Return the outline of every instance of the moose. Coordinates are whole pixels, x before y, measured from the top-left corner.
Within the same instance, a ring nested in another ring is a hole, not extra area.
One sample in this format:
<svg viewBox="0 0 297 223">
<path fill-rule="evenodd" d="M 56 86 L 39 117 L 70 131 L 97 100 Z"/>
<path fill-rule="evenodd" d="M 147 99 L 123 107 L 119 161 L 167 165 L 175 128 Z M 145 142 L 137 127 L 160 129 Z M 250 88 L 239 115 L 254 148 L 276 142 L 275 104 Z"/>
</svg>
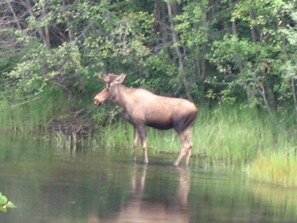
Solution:
<svg viewBox="0 0 297 223">
<path fill-rule="evenodd" d="M 147 126 L 162 130 L 174 129 L 178 135 L 182 143 L 182 147 L 178 156 L 172 165 L 178 166 L 181 160 L 186 156 L 186 165 L 189 165 L 193 145 L 192 138 L 192 128 L 196 118 L 198 110 L 194 104 L 188 100 L 180 98 L 166 97 L 157 95 L 147 90 L 139 88 L 129 88 L 123 85 L 126 75 L 122 73 L 118 75 L 112 73 L 108 73 L 100 77 L 101 81 L 106 84 L 106 87 L 94 97 L 94 105 L 100 105 L 106 101 L 111 101 L 123 108 L 124 115 L 128 122 L 134 126 L 134 152 L 133 161 L 136 162 L 137 158 L 137 149 L 140 139 L 143 152 L 143 161 L 145 165 L 149 163 L 147 152 L 146 125 Z"/>
</svg>

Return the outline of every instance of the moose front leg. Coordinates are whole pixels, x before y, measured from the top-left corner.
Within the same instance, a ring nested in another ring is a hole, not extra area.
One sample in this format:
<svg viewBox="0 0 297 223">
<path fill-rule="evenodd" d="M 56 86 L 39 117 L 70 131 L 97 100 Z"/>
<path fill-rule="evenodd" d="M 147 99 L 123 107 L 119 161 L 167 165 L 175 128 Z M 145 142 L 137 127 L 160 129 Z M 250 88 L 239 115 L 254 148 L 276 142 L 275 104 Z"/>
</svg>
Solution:
<svg viewBox="0 0 297 223">
<path fill-rule="evenodd" d="M 148 158 L 147 149 L 146 136 L 142 141 L 143 155 L 144 158 L 143 159 L 144 164 L 147 165 L 149 162 Z"/>
<path fill-rule="evenodd" d="M 143 151 L 143 160 L 144 164 L 148 164 L 149 162 L 147 152 L 147 147 L 146 134 L 146 130 L 145 125 L 138 125 L 136 128 L 137 133 L 140 138 Z"/>
</svg>

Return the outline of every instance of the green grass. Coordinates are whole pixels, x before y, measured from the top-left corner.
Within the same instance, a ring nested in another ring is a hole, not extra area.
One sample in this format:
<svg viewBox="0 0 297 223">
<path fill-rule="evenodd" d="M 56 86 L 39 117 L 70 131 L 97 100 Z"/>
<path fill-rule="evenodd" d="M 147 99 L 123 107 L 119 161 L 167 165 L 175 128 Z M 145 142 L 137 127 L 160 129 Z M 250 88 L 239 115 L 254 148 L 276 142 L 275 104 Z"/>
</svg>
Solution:
<svg viewBox="0 0 297 223">
<path fill-rule="evenodd" d="M 289 187 L 297 187 L 297 178 L 293 176 L 297 166 L 297 144 L 296 139 L 297 131 L 294 124 L 282 116 L 279 120 L 286 120 L 276 124 L 277 123 L 273 122 L 267 113 L 254 109 L 235 107 L 220 106 L 213 109 L 200 109 L 198 117 L 193 130 L 193 141 L 194 143 L 192 165 L 199 167 L 217 169 L 227 168 L 239 171 L 243 170 L 247 177 L 261 181 Z M 58 93 L 55 97 L 48 97 L 38 98 L 28 101 L 18 103 L 17 101 L 12 102 L 2 97 L 0 105 L 0 119 L 1 131 L 8 131 L 25 136 L 42 133 L 46 134 L 50 121 L 59 116 L 68 113 L 71 108 Z M 123 119 L 103 126 L 98 123 L 95 134 L 91 137 L 86 138 L 91 142 L 82 143 L 85 145 L 91 145 L 92 148 L 104 148 L 108 151 L 126 152 L 133 153 L 133 136 L 134 134 L 133 127 Z M 180 150 L 181 144 L 179 138 L 173 130 L 169 131 L 159 131 L 147 127 L 148 149 L 149 154 L 160 153 L 170 153 L 177 154 Z M 51 134 L 50 138 L 59 145 L 63 147 L 71 147 L 73 143 L 69 138 L 58 131 L 56 134 Z M 93 114 L 99 117 L 99 120 L 103 120 L 103 114 L 100 109 L 101 113 Z M 138 155 L 141 156 L 141 150 Z"/>
<path fill-rule="evenodd" d="M 279 123 L 272 122 L 268 115 L 258 113 L 255 109 L 233 109 L 221 107 L 211 112 L 202 114 L 196 125 L 194 137 L 197 141 L 195 143 L 198 148 L 198 153 L 204 154 L 212 163 L 219 167 L 223 166 L 236 168 L 244 171 L 247 177 L 255 180 L 285 187 L 297 187 L 297 179 L 296 175 L 297 163 L 297 144 L 295 137 L 297 132 L 293 126 L 289 128 Z"/>
<path fill-rule="evenodd" d="M 236 109 L 220 107 L 212 111 L 202 110 L 200 116 L 197 121 L 194 132 L 194 142 L 196 149 L 202 156 L 217 160 L 226 165 L 241 164 L 253 158 L 261 151 L 265 151 L 268 146 L 270 147 L 275 144 L 275 138 L 274 131 L 269 123 L 268 117 L 260 117 L 255 110 L 249 109 L 242 109 L 236 108 Z"/>
<path fill-rule="evenodd" d="M 269 155 L 260 155 L 254 160 L 245 168 L 245 172 L 249 178 L 254 179 L 258 181 L 264 182 L 284 187 L 297 187 L 297 177 L 296 173 L 297 167 L 297 159 L 296 155 L 288 155 L 288 156 L 281 154 L 271 154 Z"/>
<path fill-rule="evenodd" d="M 10 134 L 19 134 L 23 136 L 35 134 L 46 133 L 51 119 L 53 118 L 63 110 L 68 109 L 66 105 L 65 100 L 57 91 L 55 94 L 52 93 L 48 95 L 46 93 L 42 96 L 33 96 L 27 99 L 26 100 L 20 97 L 16 96 L 10 97 L 1 95 L 0 100 L 0 124 L 1 126 L 0 131 L 10 132 Z"/>
<path fill-rule="evenodd" d="M 2 100 L 0 106 L 0 120 L 1 130 L 8 131 L 15 133 L 19 133 L 25 135 L 33 131 L 39 132 L 39 128 L 44 128 L 50 116 L 49 112 L 43 108 L 49 109 L 49 106 L 44 104 L 46 103 L 53 104 L 40 98 L 36 98 L 29 103 L 16 103 L 18 102 L 11 103 L 6 100 Z"/>
<path fill-rule="evenodd" d="M 193 130 L 193 139 L 194 143 L 192 164 L 198 167 L 217 169 L 231 169 L 244 172 L 250 178 L 265 182 L 286 186 L 297 186 L 297 178 L 293 176 L 297 166 L 296 150 L 297 146 L 295 139 L 296 130 L 292 128 L 287 129 L 280 124 L 276 125 L 267 114 L 261 113 L 255 109 L 241 108 L 236 107 L 234 108 L 221 106 L 215 109 L 201 109 Z M 113 124 L 101 127 L 96 141 L 108 148 L 119 148 L 132 153 L 133 143 L 133 129 L 131 125 L 124 121 L 120 121 Z M 167 153 L 178 153 L 180 149 L 181 144 L 174 131 L 160 131 L 148 128 L 148 148 L 149 154 L 162 152 Z"/>
<path fill-rule="evenodd" d="M 104 126 L 97 127 L 97 132 L 94 137 L 94 142 L 101 147 L 105 147 L 108 149 L 121 149 L 132 152 L 133 146 L 134 133 L 133 126 L 126 122 L 122 120 L 122 121 Z M 163 152 L 166 153 L 174 153 L 179 151 L 181 145 L 177 136 L 175 132 L 170 130 L 171 131 L 159 131 L 151 128 L 147 128 L 147 136 L 148 152 L 152 154 L 153 153 Z M 140 143 L 139 148 L 140 150 Z"/>
<path fill-rule="evenodd" d="M 202 110 L 198 117 L 193 130 L 193 135 L 194 147 L 193 149 L 194 155 L 217 160 L 228 165 L 240 162 L 244 162 L 256 156 L 259 151 L 264 151 L 267 145 L 274 144 L 274 139 L 273 132 L 268 130 L 270 126 L 265 126 L 264 120 L 255 119 L 256 114 L 249 111 L 241 111 L 237 109 L 226 109 L 220 108 L 211 111 L 207 110 Z M 125 121 L 121 121 L 105 126 L 99 126 L 99 132 L 96 140 L 108 147 L 113 147 L 132 148 L 133 142 L 133 127 Z M 159 152 L 178 153 L 180 149 L 181 145 L 177 135 L 174 131 L 159 131 L 151 128 L 147 128 L 148 132 L 148 145 L 150 152 Z"/>
</svg>

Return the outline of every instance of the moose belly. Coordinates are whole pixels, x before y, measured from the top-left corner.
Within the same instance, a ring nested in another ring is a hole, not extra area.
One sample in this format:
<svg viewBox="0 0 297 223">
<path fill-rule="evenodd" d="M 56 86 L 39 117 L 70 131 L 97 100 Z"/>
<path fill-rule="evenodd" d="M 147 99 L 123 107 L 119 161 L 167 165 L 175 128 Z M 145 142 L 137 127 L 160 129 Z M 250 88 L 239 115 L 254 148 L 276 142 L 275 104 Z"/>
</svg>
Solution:
<svg viewBox="0 0 297 223">
<path fill-rule="evenodd" d="M 172 122 L 168 121 L 146 121 L 146 125 L 150 127 L 162 130 L 165 130 L 173 128 L 173 126 Z"/>
</svg>

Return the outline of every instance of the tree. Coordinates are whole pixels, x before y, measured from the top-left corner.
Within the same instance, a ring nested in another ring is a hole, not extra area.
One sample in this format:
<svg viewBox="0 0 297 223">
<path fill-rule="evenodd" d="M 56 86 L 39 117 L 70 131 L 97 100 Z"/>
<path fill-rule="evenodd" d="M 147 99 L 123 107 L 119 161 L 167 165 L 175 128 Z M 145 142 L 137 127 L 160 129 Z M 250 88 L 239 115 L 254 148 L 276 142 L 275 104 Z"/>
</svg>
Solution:
<svg viewBox="0 0 297 223">
<path fill-rule="evenodd" d="M 1 29 L 0 41 L 1 52 L 0 59 L 1 79 L 12 86 L 26 98 L 56 89 L 62 90 L 67 99 L 83 97 L 94 93 L 97 74 L 108 72 L 120 73 L 125 72 L 129 74 L 127 80 L 129 85 L 150 88 L 161 94 L 186 97 L 198 102 L 213 104 L 222 102 L 246 104 L 267 109 L 272 118 L 277 110 L 289 101 L 293 102 L 297 120 L 296 65 L 296 1 L 280 0 L 266 0 L 262 1 L 250 0 L 195 0 L 191 1 L 181 0 L 157 0 L 99 1 L 89 0 L 79 1 L 57 0 L 6 0 L 1 3 L 0 19 Z"/>
</svg>

